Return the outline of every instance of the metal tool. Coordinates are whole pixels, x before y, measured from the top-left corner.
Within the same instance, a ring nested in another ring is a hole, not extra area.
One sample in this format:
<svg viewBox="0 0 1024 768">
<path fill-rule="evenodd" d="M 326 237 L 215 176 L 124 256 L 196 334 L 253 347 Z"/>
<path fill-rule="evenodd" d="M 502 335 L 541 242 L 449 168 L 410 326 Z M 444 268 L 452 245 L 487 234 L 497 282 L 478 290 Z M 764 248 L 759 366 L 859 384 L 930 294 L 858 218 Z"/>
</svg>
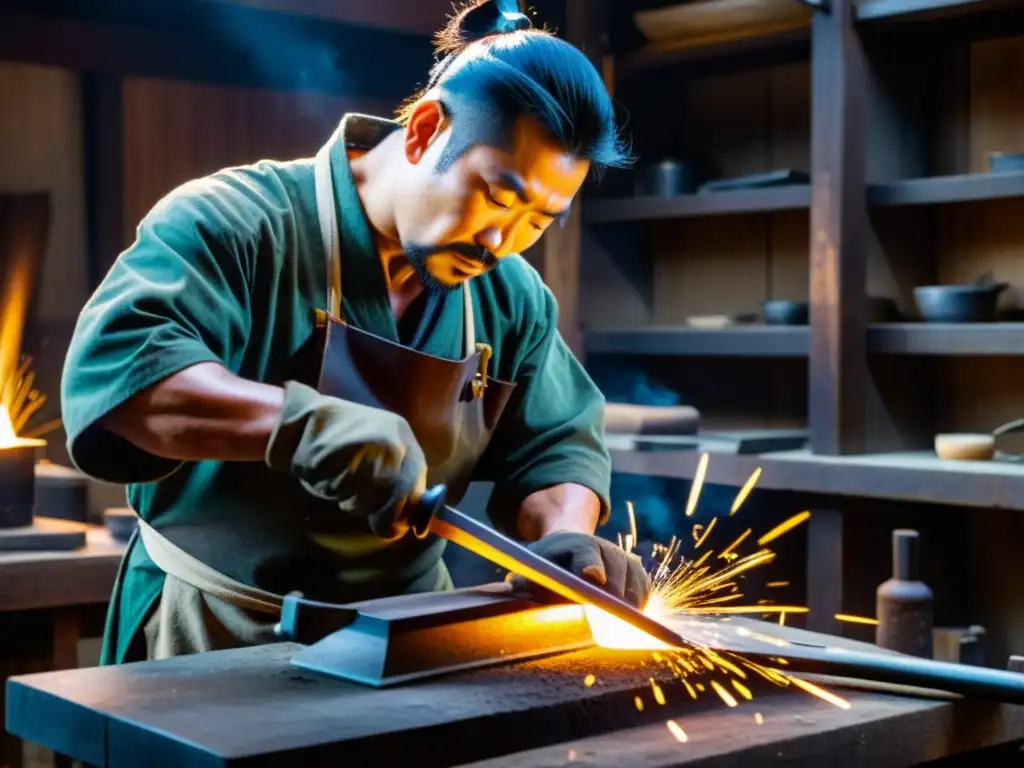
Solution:
<svg viewBox="0 0 1024 768">
<path fill-rule="evenodd" d="M 446 486 L 442 484 L 428 489 L 415 504 L 410 520 L 414 530 L 423 533 L 428 531 L 468 550 L 573 602 L 594 606 L 622 620 L 674 648 L 688 645 L 679 634 L 593 584 L 578 577 L 487 526 L 446 505 Z"/>
</svg>

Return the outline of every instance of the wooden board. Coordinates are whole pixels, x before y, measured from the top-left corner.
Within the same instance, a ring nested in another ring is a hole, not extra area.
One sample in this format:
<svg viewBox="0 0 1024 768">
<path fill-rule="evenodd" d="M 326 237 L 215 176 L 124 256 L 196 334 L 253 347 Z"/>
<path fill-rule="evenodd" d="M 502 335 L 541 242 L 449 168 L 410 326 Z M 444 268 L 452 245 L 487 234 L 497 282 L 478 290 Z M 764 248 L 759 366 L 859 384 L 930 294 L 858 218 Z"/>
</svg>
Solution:
<svg viewBox="0 0 1024 768">
<path fill-rule="evenodd" d="M 755 469 L 762 469 L 757 485 L 760 490 L 777 490 L 834 496 L 963 506 L 987 509 L 994 508 L 1024 510 L 1024 464 L 1000 461 L 953 461 L 940 459 L 930 452 L 900 452 L 831 457 L 812 454 L 808 451 L 781 451 L 757 456 L 741 456 L 717 453 L 711 455 L 705 482 L 741 487 Z M 656 452 L 613 450 L 611 454 L 615 472 L 692 480 L 701 456 L 696 451 L 668 451 Z"/>
<path fill-rule="evenodd" d="M 86 542 L 86 526 L 82 524 L 49 518 L 36 517 L 32 525 L 9 528 L 0 528 L 0 552 L 53 551 L 72 551 L 84 546 Z"/>
<path fill-rule="evenodd" d="M 108 601 L 125 546 L 112 540 L 104 528 L 97 526 L 86 526 L 86 543 L 84 547 L 71 551 L 0 552 L 0 611 L 21 611 L 79 605 L 102 604 Z"/>
<path fill-rule="evenodd" d="M 1021 708 L 1005 706 L 995 711 L 966 702 L 949 703 L 863 690 L 841 692 L 853 706 L 849 711 L 814 704 L 801 697 L 780 696 L 736 708 L 717 708 L 675 719 L 688 738 L 681 744 L 662 722 L 474 763 L 466 768 L 509 768 L 526 765 L 536 768 L 562 768 L 569 763 L 576 768 L 619 768 L 626 765 L 641 768 L 655 768 L 784 765 L 828 766 L 832 768 L 893 768 L 920 764 L 952 755 L 1015 740 L 1021 736 Z M 759 722 L 751 711 L 761 714 Z"/>
<path fill-rule="evenodd" d="M 421 684 L 379 690 L 302 670 L 290 662 L 306 646 L 281 644 L 188 656 L 164 661 L 23 676 L 8 682 L 8 728 L 12 733 L 93 765 L 118 767 L 148 763 L 206 766 L 274 765 L 345 758 L 356 764 L 372 760 L 389 764 L 415 759 L 418 765 L 451 765 L 591 736 L 748 700 L 753 708 L 784 693 L 796 695 L 796 687 L 770 684 L 750 666 L 732 700 L 713 685 L 731 686 L 725 675 L 707 673 L 699 664 L 682 684 L 658 653 L 591 648 L 542 659 L 469 671 Z M 746 649 L 763 657 L 784 654 L 789 663 L 764 661 L 789 671 L 830 659 L 853 658 L 871 645 L 745 619 L 719 620 L 680 618 L 675 627 L 708 647 Z M 908 658 L 889 652 L 873 652 L 875 665 L 908 664 Z M 723 653 L 722 664 L 744 665 L 741 659 Z M 992 673 L 964 667 L 964 675 Z"/>
<path fill-rule="evenodd" d="M 663 728 L 666 717 L 677 718 L 685 731 L 717 739 L 717 749 L 728 754 L 736 734 L 699 726 L 723 714 L 723 704 L 709 689 L 694 702 L 648 654 L 594 650 L 518 665 L 476 671 L 421 685 L 381 691 L 301 672 L 288 664 L 299 645 L 279 644 L 241 650 L 209 653 L 166 661 L 42 674 L 11 679 L 8 690 L 10 731 L 96 766 L 174 765 L 215 766 L 320 764 L 339 759 L 351 764 L 393 764 L 414 759 L 417 766 L 453 765 L 651 724 Z M 758 711 L 771 723 L 794 713 L 799 719 L 781 734 L 791 741 L 821 717 L 834 729 L 896 714 L 942 712 L 947 719 L 954 710 L 949 704 L 888 697 L 864 698 L 837 691 L 853 703 L 852 710 L 837 710 L 812 696 L 749 682 L 754 698 L 734 710 L 750 719 Z M 1011 727 L 997 716 L 1001 709 L 958 707 L 959 714 L 977 719 L 980 734 L 996 743 L 1023 735 L 1018 714 Z M 869 748 L 877 753 L 889 748 L 888 739 L 879 733 Z M 651 678 L 660 683 L 665 704 L 659 705 L 652 694 Z M 630 760 L 630 765 L 659 765 L 645 760 Z M 588 688 L 583 679 L 595 674 L 596 682 Z"/>
</svg>

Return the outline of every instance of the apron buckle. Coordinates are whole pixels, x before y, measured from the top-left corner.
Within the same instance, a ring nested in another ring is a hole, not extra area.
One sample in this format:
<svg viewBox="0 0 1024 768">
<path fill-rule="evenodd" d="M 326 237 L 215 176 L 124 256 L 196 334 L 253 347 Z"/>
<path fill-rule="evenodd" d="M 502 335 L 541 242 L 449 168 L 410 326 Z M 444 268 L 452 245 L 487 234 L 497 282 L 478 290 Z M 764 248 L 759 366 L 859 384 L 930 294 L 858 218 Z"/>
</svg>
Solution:
<svg viewBox="0 0 1024 768">
<path fill-rule="evenodd" d="M 476 352 L 480 354 L 480 361 L 477 372 L 474 376 L 471 386 L 474 399 L 478 399 L 482 398 L 487 387 L 488 373 L 489 363 L 493 354 L 492 348 L 488 344 L 482 343 L 476 343 L 475 348 Z"/>
</svg>

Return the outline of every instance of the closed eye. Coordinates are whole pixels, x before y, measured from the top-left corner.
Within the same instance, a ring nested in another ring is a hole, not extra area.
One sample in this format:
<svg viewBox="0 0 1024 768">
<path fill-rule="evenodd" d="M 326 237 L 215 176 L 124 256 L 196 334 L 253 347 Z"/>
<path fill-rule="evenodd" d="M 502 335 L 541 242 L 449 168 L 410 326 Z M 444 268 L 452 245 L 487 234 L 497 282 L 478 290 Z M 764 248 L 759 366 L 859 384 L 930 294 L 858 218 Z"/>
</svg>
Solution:
<svg viewBox="0 0 1024 768">
<path fill-rule="evenodd" d="M 510 206 L 505 204 L 500 201 L 493 195 L 489 189 L 485 193 L 488 200 L 491 204 L 503 210 L 509 210 Z"/>
</svg>

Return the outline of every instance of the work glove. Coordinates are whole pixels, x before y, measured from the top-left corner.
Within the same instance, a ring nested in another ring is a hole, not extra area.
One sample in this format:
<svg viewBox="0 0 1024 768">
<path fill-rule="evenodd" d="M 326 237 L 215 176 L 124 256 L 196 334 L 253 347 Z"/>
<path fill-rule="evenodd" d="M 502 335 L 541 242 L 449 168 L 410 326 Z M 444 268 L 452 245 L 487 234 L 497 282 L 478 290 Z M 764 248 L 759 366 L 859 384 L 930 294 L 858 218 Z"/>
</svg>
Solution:
<svg viewBox="0 0 1024 768">
<path fill-rule="evenodd" d="M 601 587 L 611 594 L 638 608 L 645 606 L 650 593 L 650 582 L 640 558 L 599 537 L 583 533 L 562 531 L 550 534 L 527 546 L 530 550 L 570 572 Z M 544 588 L 516 575 L 511 575 L 510 580 L 515 588 L 529 590 L 536 598 L 546 602 L 560 599 Z"/>
<path fill-rule="evenodd" d="M 321 394 L 311 387 L 294 381 L 286 383 L 283 408 L 271 435 L 265 455 L 266 464 L 271 468 L 293 474 L 308 492 L 317 497 L 337 502 L 342 509 L 354 515 L 365 516 L 373 533 L 380 538 L 389 540 L 403 536 L 409 528 L 402 515 L 408 500 L 422 494 L 425 487 L 427 466 L 425 457 L 407 421 L 394 413 Z"/>
</svg>

